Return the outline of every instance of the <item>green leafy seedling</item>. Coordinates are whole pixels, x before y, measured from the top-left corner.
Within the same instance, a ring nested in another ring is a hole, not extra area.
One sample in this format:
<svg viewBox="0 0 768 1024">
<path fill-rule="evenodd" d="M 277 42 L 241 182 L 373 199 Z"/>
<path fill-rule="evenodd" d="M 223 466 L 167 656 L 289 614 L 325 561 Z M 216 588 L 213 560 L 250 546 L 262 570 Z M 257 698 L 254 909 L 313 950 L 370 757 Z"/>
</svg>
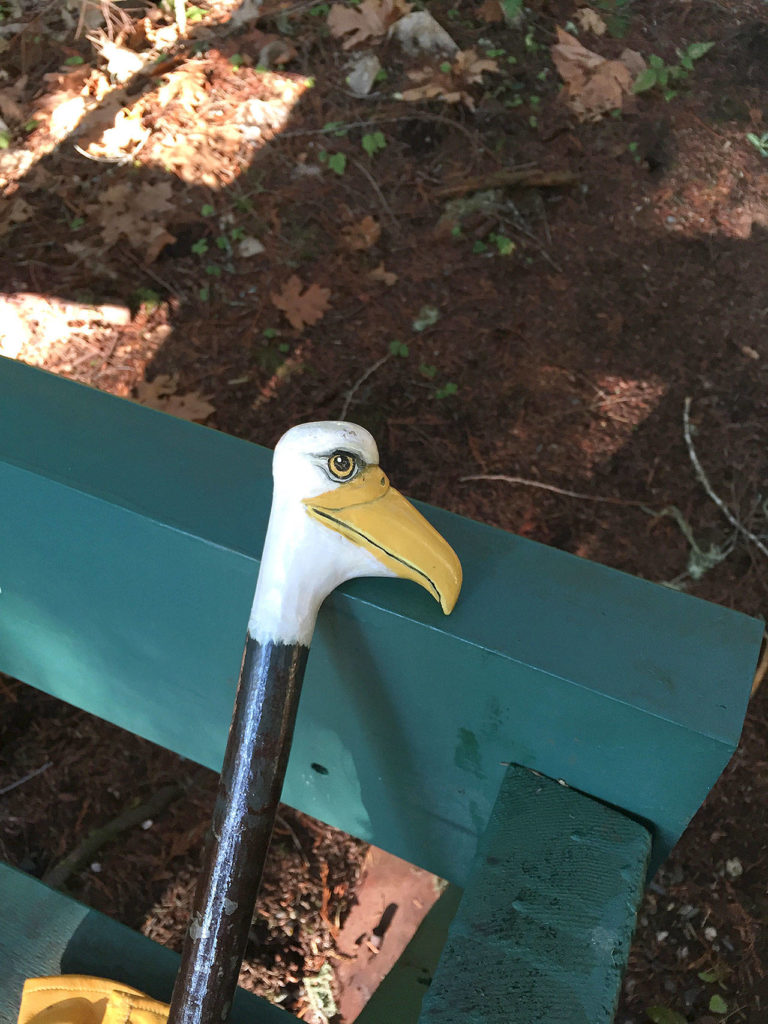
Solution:
<svg viewBox="0 0 768 1024">
<path fill-rule="evenodd" d="M 496 246 L 499 255 L 504 256 L 509 256 L 516 250 L 516 243 L 507 236 L 494 233 L 489 236 L 489 238 Z"/>
<path fill-rule="evenodd" d="M 196 255 L 201 256 L 205 254 L 208 250 L 208 243 L 206 239 L 200 239 L 191 246 L 191 252 Z"/>
<path fill-rule="evenodd" d="M 347 160 L 346 155 L 342 153 L 329 153 L 325 150 L 321 150 L 318 155 L 319 160 L 327 165 L 329 169 L 333 171 L 336 175 L 342 176 L 345 172 Z"/>
<path fill-rule="evenodd" d="M 188 22 L 196 22 L 202 20 L 209 13 L 206 9 L 194 5 L 187 8 L 186 13 Z"/>
<path fill-rule="evenodd" d="M 362 147 L 369 157 L 373 157 L 378 152 L 386 148 L 387 142 L 383 132 L 378 130 L 363 135 L 361 142 Z"/>
<path fill-rule="evenodd" d="M 343 137 L 347 135 L 349 129 L 343 122 L 337 121 L 331 121 L 322 126 L 322 132 L 325 134 L 331 134 L 337 137 Z"/>
<path fill-rule="evenodd" d="M 755 148 L 763 158 L 768 158 L 768 131 L 759 136 L 754 133 L 747 133 L 746 138 Z"/>
<path fill-rule="evenodd" d="M 685 50 L 678 49 L 677 53 L 680 60 L 679 64 L 666 64 L 662 58 L 655 54 L 651 54 L 648 59 L 648 67 L 638 75 L 633 85 L 633 92 L 636 94 L 650 90 L 657 86 L 661 89 L 665 99 L 669 100 L 677 94 L 677 90 L 671 87 L 673 83 L 679 83 L 685 80 L 693 69 L 694 62 L 702 57 L 714 46 L 714 42 L 691 43 Z"/>
<path fill-rule="evenodd" d="M 409 353 L 409 346 L 400 340 L 394 339 L 396 340 L 391 341 L 388 348 L 391 355 L 404 358 L 408 357 Z"/>
<path fill-rule="evenodd" d="M 419 371 L 423 377 L 429 380 L 433 380 L 437 373 L 437 367 L 431 364 L 421 363 L 419 366 Z"/>
<path fill-rule="evenodd" d="M 262 334 L 266 339 L 270 340 L 280 335 L 280 331 L 275 328 L 270 327 L 263 329 Z"/>
<path fill-rule="evenodd" d="M 714 1013 L 719 1014 L 726 1014 L 728 1011 L 728 1006 L 724 999 L 718 994 L 714 994 L 709 1001 L 709 1010 Z"/>
<path fill-rule="evenodd" d="M 2 130 L 0 133 L 0 150 L 4 150 L 9 148 L 10 144 L 10 132 L 6 130 Z"/>
<path fill-rule="evenodd" d="M 707 983 L 716 983 L 722 986 L 731 973 L 731 968 L 725 964 L 719 964 L 712 968 L 698 972 L 698 978 Z"/>
<path fill-rule="evenodd" d="M 505 20 L 508 25 L 515 25 L 523 10 L 523 0 L 499 0 Z"/>
<path fill-rule="evenodd" d="M 223 251 L 231 252 L 231 243 L 229 238 L 225 235 L 220 235 L 215 240 L 217 248 Z"/>
<path fill-rule="evenodd" d="M 212 216 L 215 212 L 215 208 L 210 204 L 205 204 L 201 207 L 200 212 L 201 216 L 206 217 Z"/>
<path fill-rule="evenodd" d="M 208 276 L 217 278 L 221 276 L 222 272 L 221 267 L 215 264 L 207 264 L 205 267 L 205 271 Z"/>
<path fill-rule="evenodd" d="M 449 381 L 440 387 L 436 389 L 434 397 L 438 400 L 442 400 L 446 398 L 454 396 L 458 391 L 458 384 Z"/>
<path fill-rule="evenodd" d="M 240 68 L 244 63 L 244 59 L 242 55 L 237 52 L 229 57 L 229 64 L 236 68 Z"/>
<path fill-rule="evenodd" d="M 85 218 L 81 217 L 74 217 L 69 223 L 70 230 L 76 231 L 83 227 L 85 223 Z"/>
<path fill-rule="evenodd" d="M 78 66 L 84 64 L 85 62 L 83 57 L 79 55 L 72 55 L 64 61 L 65 66 Z"/>
</svg>

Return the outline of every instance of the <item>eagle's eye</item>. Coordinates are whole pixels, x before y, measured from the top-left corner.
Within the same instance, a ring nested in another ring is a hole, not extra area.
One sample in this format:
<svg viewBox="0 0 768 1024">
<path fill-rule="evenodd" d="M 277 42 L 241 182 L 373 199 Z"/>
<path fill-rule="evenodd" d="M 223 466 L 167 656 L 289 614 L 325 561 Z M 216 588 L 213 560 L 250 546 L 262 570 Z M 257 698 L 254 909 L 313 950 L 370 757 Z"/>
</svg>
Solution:
<svg viewBox="0 0 768 1024">
<path fill-rule="evenodd" d="M 328 467 L 332 475 L 339 480 L 348 480 L 353 476 L 357 468 L 357 462 L 356 457 L 347 452 L 341 451 L 337 451 L 332 454 L 328 461 Z"/>
</svg>

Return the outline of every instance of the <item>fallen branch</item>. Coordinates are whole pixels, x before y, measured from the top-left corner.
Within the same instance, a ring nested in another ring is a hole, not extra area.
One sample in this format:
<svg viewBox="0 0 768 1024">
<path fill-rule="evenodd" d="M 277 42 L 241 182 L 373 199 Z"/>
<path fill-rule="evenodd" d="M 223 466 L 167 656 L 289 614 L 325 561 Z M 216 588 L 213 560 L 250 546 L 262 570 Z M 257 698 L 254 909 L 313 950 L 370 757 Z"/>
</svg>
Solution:
<svg viewBox="0 0 768 1024">
<path fill-rule="evenodd" d="M 432 194 L 439 198 L 461 196 L 467 193 L 509 187 L 556 188 L 574 184 L 578 179 L 577 175 L 569 171 L 548 171 L 537 168 L 507 168 L 479 177 L 464 178 L 460 181 L 437 188 Z"/>
<path fill-rule="evenodd" d="M 183 791 L 181 787 L 175 784 L 161 788 L 146 802 L 123 812 L 111 821 L 89 833 L 73 850 L 44 874 L 41 881 L 53 888 L 61 888 L 70 876 L 91 858 L 102 846 L 118 837 L 122 833 L 156 816 L 170 803 L 181 795 Z"/>
<path fill-rule="evenodd" d="M 690 414 L 691 398 L 687 396 L 684 403 L 683 418 L 684 435 L 689 456 L 697 478 L 710 498 L 714 502 L 736 530 L 757 547 L 768 558 L 768 547 L 753 533 L 738 520 L 725 503 L 714 491 L 700 462 L 693 444 L 690 421 Z"/>
</svg>

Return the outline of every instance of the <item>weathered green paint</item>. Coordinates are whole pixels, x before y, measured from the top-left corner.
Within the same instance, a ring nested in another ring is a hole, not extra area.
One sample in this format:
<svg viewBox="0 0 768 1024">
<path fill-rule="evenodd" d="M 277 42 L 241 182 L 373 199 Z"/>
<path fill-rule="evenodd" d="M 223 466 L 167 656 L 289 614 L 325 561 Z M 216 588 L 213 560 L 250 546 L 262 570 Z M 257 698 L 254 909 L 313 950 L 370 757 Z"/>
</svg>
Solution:
<svg viewBox="0 0 768 1024">
<path fill-rule="evenodd" d="M 642 894 L 651 842 L 647 829 L 618 812 L 524 768 L 509 768 L 478 851 L 469 882 L 451 926 L 440 962 L 425 999 L 418 1024 L 611 1024 L 630 945 L 638 901 Z"/>
<path fill-rule="evenodd" d="M 308 667 L 284 795 L 285 801 L 462 885 L 509 761 L 524 764 L 636 815 L 653 825 L 657 861 L 678 837 L 723 768 L 738 739 L 763 626 L 755 620 L 443 511 L 426 508 L 427 515 L 460 555 L 466 572 L 462 598 L 449 619 L 412 584 L 393 580 L 355 581 L 333 596 L 322 611 Z M 271 491 L 269 451 L 7 361 L 0 362 L 0 669 L 214 769 L 220 768 Z"/>
<path fill-rule="evenodd" d="M 168 1002 L 179 963 L 179 955 L 101 914 L 49 888 L 32 877 L 0 864 L 0 905 L 2 909 L 2 923 L 0 927 L 0 1024 L 15 1024 L 24 980 L 29 977 L 82 973 L 107 978 L 133 986 L 155 998 Z M 295 1018 L 250 993 L 238 989 L 233 1005 L 232 1024 L 290 1024 Z"/>
</svg>

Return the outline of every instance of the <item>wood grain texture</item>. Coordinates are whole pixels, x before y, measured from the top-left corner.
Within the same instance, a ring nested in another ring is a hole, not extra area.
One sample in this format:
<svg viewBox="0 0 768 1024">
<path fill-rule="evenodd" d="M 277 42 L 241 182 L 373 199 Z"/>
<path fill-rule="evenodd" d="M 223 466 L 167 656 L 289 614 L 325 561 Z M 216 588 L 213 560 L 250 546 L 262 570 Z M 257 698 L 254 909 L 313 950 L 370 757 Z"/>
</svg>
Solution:
<svg viewBox="0 0 768 1024">
<path fill-rule="evenodd" d="M 508 770 L 435 975 L 418 1024 L 610 1024 L 617 1001 L 650 852 L 650 835 L 643 826 L 614 810 L 528 770 L 513 766 Z"/>
</svg>

